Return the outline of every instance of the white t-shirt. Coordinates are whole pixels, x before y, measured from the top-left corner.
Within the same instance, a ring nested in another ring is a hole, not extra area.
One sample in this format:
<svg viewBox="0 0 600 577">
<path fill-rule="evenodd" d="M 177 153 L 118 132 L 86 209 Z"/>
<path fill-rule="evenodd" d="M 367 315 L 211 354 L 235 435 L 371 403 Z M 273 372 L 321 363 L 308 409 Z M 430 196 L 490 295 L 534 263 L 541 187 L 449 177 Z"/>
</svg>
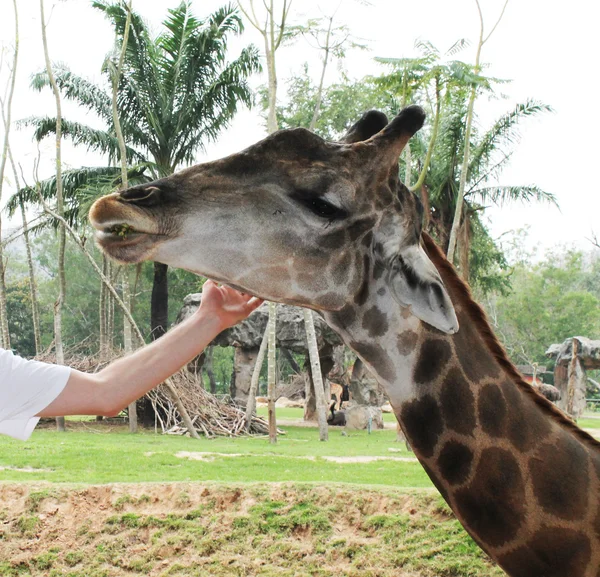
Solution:
<svg viewBox="0 0 600 577">
<path fill-rule="evenodd" d="M 71 371 L 70 367 L 50 364 L 24 359 L 15 355 L 10 351 L 0 348 L 0 434 L 6 434 L 18 439 L 27 440 L 40 419 L 34 416 L 48 406 L 63 390 L 69 378 Z"/>
</svg>

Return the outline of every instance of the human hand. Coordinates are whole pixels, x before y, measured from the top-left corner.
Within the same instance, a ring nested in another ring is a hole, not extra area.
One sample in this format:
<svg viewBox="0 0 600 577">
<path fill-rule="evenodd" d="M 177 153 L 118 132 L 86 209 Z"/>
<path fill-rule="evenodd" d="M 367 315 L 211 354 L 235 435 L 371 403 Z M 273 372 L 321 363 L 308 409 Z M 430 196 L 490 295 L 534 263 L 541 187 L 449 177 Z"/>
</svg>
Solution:
<svg viewBox="0 0 600 577">
<path fill-rule="evenodd" d="M 263 300 L 240 292 L 228 286 L 224 285 L 219 286 L 213 280 L 207 280 L 203 287 L 201 304 L 196 314 L 205 314 L 219 320 L 221 327 L 220 331 L 236 324 L 250 315 L 256 308 L 262 304 Z"/>
</svg>

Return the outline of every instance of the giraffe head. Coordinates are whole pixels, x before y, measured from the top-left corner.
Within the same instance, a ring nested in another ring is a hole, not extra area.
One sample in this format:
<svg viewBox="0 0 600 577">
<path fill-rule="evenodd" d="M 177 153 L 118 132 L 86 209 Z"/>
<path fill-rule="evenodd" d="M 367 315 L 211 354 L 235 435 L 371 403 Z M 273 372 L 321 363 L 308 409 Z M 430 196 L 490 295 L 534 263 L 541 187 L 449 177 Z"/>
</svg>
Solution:
<svg viewBox="0 0 600 577">
<path fill-rule="evenodd" d="M 220 160 L 197 165 L 170 176 L 104 197 L 94 204 L 89 214 L 99 244 L 111 257 L 126 263 L 154 260 L 201 274 L 270 300 L 306 306 L 323 311 L 337 311 L 349 303 L 359 303 L 370 270 L 385 276 L 392 293 L 402 306 L 410 306 L 417 317 L 445 332 L 457 331 L 456 316 L 441 279 L 420 245 L 422 210 L 419 200 L 398 180 L 398 158 L 411 136 L 423 126 L 424 114 L 420 107 L 407 107 L 388 124 L 384 114 L 373 111 L 366 114 L 350 130 L 342 142 L 329 142 L 302 128 L 279 131 L 243 151 Z"/>
</svg>

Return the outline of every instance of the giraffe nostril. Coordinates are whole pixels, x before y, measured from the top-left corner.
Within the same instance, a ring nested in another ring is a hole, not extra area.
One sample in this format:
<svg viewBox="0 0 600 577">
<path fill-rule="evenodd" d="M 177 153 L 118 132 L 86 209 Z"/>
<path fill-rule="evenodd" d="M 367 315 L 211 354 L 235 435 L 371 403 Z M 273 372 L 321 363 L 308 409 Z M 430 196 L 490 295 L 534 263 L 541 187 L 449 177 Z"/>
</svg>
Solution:
<svg viewBox="0 0 600 577">
<path fill-rule="evenodd" d="M 161 189 L 155 186 L 142 186 L 140 187 L 136 187 L 130 188 L 120 193 L 119 200 L 130 203 L 143 206 L 152 206 L 158 204 L 160 201 L 160 197 Z"/>
</svg>

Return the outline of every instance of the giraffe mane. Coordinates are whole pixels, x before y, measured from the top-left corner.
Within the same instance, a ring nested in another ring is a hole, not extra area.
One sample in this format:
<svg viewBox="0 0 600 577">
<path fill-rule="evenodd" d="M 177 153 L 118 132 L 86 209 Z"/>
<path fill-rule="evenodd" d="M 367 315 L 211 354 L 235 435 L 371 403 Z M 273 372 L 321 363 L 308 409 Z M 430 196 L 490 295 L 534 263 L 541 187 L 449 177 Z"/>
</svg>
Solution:
<svg viewBox="0 0 600 577">
<path fill-rule="evenodd" d="M 457 299 L 472 321 L 488 349 L 503 370 L 522 391 L 533 399 L 536 404 L 542 408 L 563 426 L 595 449 L 600 451 L 600 442 L 577 426 L 566 414 L 539 393 L 525 381 L 508 356 L 505 349 L 496 336 L 483 309 L 473 298 L 469 286 L 460 277 L 452 265 L 432 238 L 426 232 L 422 232 L 422 238 L 425 250 L 442 277 L 444 283 L 450 291 L 452 296 Z"/>
</svg>

